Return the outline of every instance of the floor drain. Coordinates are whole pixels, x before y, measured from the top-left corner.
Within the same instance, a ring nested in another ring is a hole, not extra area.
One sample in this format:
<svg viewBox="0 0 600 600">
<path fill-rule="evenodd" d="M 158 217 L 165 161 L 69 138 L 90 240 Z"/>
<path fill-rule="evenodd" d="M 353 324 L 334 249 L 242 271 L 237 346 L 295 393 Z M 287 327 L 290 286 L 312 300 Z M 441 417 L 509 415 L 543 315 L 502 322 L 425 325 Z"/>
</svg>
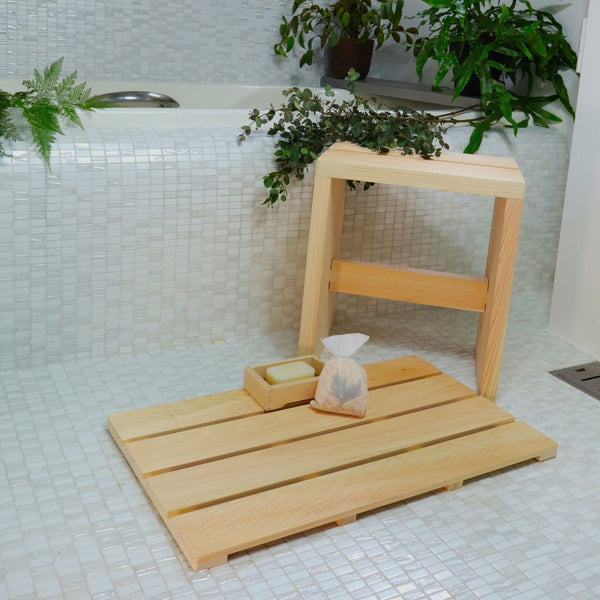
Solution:
<svg viewBox="0 0 600 600">
<path fill-rule="evenodd" d="M 599 361 L 584 364 L 552 371 L 550 373 L 576 388 L 586 393 L 599 400 L 600 400 L 600 363 Z"/>
</svg>

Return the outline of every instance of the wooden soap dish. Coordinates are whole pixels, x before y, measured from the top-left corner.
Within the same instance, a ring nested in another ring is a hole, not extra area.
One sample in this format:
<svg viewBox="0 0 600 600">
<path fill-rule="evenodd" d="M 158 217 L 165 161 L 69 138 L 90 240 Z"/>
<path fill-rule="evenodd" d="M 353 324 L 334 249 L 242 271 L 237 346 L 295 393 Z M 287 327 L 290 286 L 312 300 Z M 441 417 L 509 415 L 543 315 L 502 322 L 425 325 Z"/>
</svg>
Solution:
<svg viewBox="0 0 600 600">
<path fill-rule="evenodd" d="M 277 410 L 289 405 L 301 402 L 306 402 L 314 398 L 319 376 L 323 367 L 323 362 L 314 356 L 310 355 L 258 366 L 249 366 L 244 369 L 244 388 L 265 411 Z M 290 363 L 302 360 L 315 368 L 316 376 L 309 378 L 291 382 L 272 385 L 266 381 L 266 372 L 269 367 Z"/>
</svg>

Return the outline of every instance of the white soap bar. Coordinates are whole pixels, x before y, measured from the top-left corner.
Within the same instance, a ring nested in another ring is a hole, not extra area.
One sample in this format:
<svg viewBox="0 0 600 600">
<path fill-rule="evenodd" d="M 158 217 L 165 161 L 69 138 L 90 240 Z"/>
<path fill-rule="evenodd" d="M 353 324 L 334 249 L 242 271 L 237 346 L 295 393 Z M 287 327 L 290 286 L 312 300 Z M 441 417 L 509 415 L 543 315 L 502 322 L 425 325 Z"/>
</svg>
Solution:
<svg viewBox="0 0 600 600">
<path fill-rule="evenodd" d="M 276 384 L 285 383 L 302 379 L 314 377 L 315 375 L 315 368 L 303 361 L 296 361 L 289 363 L 268 367 L 266 371 L 266 379 L 268 383 L 272 385 Z"/>
</svg>

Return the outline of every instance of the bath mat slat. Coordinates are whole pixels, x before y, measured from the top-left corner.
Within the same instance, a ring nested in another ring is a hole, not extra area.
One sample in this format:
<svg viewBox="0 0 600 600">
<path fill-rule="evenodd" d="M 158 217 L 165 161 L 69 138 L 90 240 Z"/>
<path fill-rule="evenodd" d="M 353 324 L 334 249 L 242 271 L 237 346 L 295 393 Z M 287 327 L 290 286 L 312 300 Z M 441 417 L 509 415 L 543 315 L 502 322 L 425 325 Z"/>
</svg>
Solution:
<svg viewBox="0 0 600 600">
<path fill-rule="evenodd" d="M 458 402 L 366 424 L 356 427 L 313 437 L 151 477 L 147 478 L 147 488 L 162 516 L 171 516 L 201 505 L 220 502 L 236 496 L 247 495 L 261 490 L 340 469 L 426 444 L 513 421 L 515 417 L 484 398 L 478 397 Z"/>
<path fill-rule="evenodd" d="M 269 446 L 345 428 L 356 427 L 367 422 L 475 395 L 472 390 L 445 374 L 421 380 L 380 388 L 369 393 L 369 411 L 363 419 L 318 412 L 306 405 L 250 416 L 232 421 L 131 442 L 128 446 L 128 451 L 144 476 L 263 448 Z"/>
<path fill-rule="evenodd" d="M 122 443 L 218 422 L 259 414 L 264 411 L 243 388 L 235 390 L 114 413 L 108 416 L 108 427 L 115 440 Z M 369 390 L 406 381 L 410 381 L 442 374 L 438 368 L 416 355 L 386 360 L 364 365 L 367 372 Z"/>
<path fill-rule="evenodd" d="M 465 480 L 533 458 L 547 458 L 555 443 L 524 423 L 514 423 L 333 473 L 170 518 L 172 532 L 176 538 L 185 540 L 182 551 L 195 570 L 221 561 L 231 553 L 250 548 L 276 539 L 330 523 L 350 519 L 357 514 L 447 486 L 454 487 Z"/>
</svg>

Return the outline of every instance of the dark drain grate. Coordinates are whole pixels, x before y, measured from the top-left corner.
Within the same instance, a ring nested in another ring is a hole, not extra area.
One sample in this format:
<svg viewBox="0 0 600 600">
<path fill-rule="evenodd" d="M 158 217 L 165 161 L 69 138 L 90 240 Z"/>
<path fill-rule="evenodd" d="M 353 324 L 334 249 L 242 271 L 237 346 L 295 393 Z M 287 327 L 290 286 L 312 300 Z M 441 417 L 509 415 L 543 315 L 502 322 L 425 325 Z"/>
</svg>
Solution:
<svg viewBox="0 0 600 600">
<path fill-rule="evenodd" d="M 600 362 L 592 362 L 586 364 L 550 371 L 550 373 L 576 388 L 586 393 L 599 400 L 600 400 Z"/>
</svg>

